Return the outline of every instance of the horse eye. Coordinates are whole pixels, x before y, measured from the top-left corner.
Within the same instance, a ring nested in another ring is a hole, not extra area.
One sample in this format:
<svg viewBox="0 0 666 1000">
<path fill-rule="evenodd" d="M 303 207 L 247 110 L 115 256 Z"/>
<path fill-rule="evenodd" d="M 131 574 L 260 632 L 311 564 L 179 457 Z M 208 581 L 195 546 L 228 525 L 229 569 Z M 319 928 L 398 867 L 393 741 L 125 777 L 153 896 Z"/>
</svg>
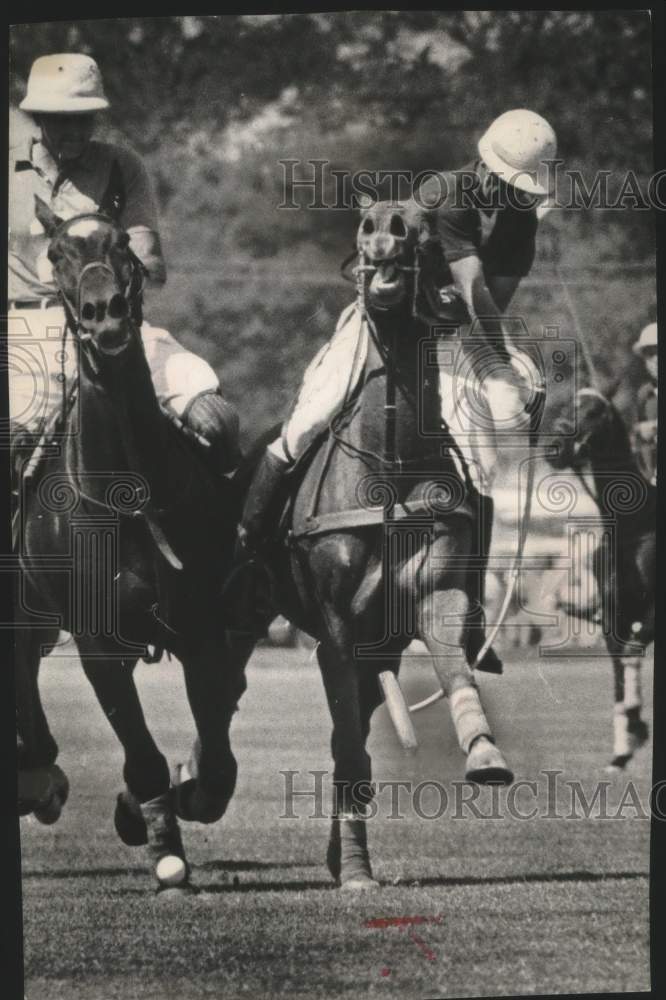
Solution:
<svg viewBox="0 0 666 1000">
<path fill-rule="evenodd" d="M 365 234 L 370 234 L 374 232 L 374 224 L 373 219 L 367 218 L 362 222 L 362 232 Z"/>
<path fill-rule="evenodd" d="M 404 221 L 400 215 L 393 215 L 391 219 L 390 228 L 390 233 L 391 235 L 404 238 L 407 234 L 407 230 Z"/>
<path fill-rule="evenodd" d="M 89 322 L 95 318 L 95 309 L 92 303 L 85 303 L 82 308 L 81 313 L 82 319 Z"/>
</svg>

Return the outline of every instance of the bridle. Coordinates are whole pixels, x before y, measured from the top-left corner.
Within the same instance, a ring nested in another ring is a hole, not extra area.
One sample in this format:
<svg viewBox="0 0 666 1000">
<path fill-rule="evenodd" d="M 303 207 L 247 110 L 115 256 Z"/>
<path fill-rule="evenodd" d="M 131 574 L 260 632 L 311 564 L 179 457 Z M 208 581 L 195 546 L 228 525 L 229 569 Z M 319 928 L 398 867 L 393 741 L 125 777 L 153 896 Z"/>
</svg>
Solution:
<svg viewBox="0 0 666 1000">
<path fill-rule="evenodd" d="M 67 320 L 66 331 L 70 330 L 83 345 L 94 345 L 92 335 L 86 331 L 81 318 L 81 293 L 84 277 L 94 271 L 104 271 L 116 281 L 119 279 L 111 266 L 106 261 L 96 260 L 84 265 L 78 277 L 76 291 L 76 302 L 72 301 L 65 291 L 59 287 L 58 292 L 62 300 Z M 128 317 L 135 325 L 140 326 L 142 319 L 142 301 L 147 269 L 129 246 L 125 250 L 130 267 L 130 278 L 121 290 L 128 307 Z M 68 229 L 76 223 L 87 220 L 96 221 L 115 226 L 114 222 L 107 214 L 98 213 L 82 213 L 61 222 L 51 237 L 51 241 L 67 234 Z"/>
<path fill-rule="evenodd" d="M 75 303 L 59 285 L 58 291 L 63 303 L 66 319 L 61 355 L 61 372 L 63 421 L 74 402 L 78 388 L 78 381 L 67 391 L 65 372 L 65 350 L 67 334 L 71 332 L 84 352 L 93 374 L 97 377 L 100 371 L 97 361 L 93 335 L 85 329 L 81 315 L 81 305 L 82 287 L 85 276 L 95 271 L 107 273 L 116 283 L 119 277 L 105 260 L 94 260 L 83 267 L 78 277 Z M 149 498 L 140 497 L 137 489 L 138 506 L 134 509 L 126 510 L 117 508 L 88 494 L 82 489 L 77 472 L 72 463 L 72 452 L 68 448 L 65 465 L 67 474 L 77 494 L 85 503 L 131 517 L 143 517 L 159 551 L 173 569 L 182 570 L 182 563 L 171 547 L 159 523 L 158 515 Z M 142 301 L 147 269 L 128 245 L 125 250 L 130 266 L 130 275 L 125 285 L 121 287 L 124 299 L 127 304 L 126 322 L 130 324 L 132 333 L 137 334 L 142 322 Z M 80 214 L 63 221 L 52 234 L 51 241 L 66 234 L 69 227 L 78 222 L 86 220 L 97 221 L 115 226 L 114 221 L 102 212 Z M 132 457 L 132 434 L 122 407 L 117 414 L 121 432 L 130 461 L 130 467 L 135 464 Z"/>
</svg>

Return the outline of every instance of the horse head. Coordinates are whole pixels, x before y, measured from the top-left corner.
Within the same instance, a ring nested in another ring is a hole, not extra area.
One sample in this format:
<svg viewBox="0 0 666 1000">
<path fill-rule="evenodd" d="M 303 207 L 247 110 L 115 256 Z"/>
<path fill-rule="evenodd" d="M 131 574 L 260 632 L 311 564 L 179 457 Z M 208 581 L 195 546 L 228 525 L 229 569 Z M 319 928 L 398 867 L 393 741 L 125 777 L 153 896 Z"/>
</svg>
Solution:
<svg viewBox="0 0 666 1000">
<path fill-rule="evenodd" d="M 611 392 L 605 393 L 587 386 L 576 393 L 574 418 L 560 416 L 554 420 L 552 442 L 556 446 L 556 454 L 549 456 L 550 463 L 556 468 L 570 467 L 577 471 L 589 462 L 597 462 L 618 447 L 618 435 L 624 428 L 617 412 L 610 399 Z"/>
<path fill-rule="evenodd" d="M 361 218 L 357 234 L 357 247 L 360 263 L 357 271 L 360 293 L 368 309 L 385 311 L 407 306 L 416 312 L 416 300 L 422 280 L 436 246 L 436 233 L 433 213 L 412 200 L 404 202 L 382 201 L 371 203 L 363 201 Z"/>
<path fill-rule="evenodd" d="M 143 266 L 129 249 L 129 235 L 105 215 L 93 213 L 81 214 L 65 221 L 55 214 L 43 200 L 36 196 L 36 215 L 49 239 L 48 258 L 52 266 L 54 278 L 64 303 L 69 325 L 82 345 L 90 349 L 97 362 L 122 356 L 136 334 L 141 322 L 141 299 L 143 283 Z"/>
</svg>

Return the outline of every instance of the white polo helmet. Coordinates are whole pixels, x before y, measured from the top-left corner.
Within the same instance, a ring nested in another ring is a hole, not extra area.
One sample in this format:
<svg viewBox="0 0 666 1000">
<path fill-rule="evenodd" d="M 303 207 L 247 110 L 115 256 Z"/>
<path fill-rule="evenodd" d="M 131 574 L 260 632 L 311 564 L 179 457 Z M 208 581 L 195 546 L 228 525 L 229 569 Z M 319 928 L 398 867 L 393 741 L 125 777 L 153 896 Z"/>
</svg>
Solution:
<svg viewBox="0 0 666 1000">
<path fill-rule="evenodd" d="M 638 355 L 642 354 L 645 349 L 658 346 L 658 330 L 657 323 L 653 322 L 644 327 L 638 339 L 633 346 L 633 352 Z"/>
<path fill-rule="evenodd" d="M 546 165 L 557 156 L 557 140 L 554 130 L 543 117 L 526 109 L 517 109 L 506 112 L 493 121 L 479 141 L 478 150 L 487 167 L 505 181 L 522 190 L 535 195 L 549 195 L 554 188 L 554 172 Z"/>
<path fill-rule="evenodd" d="M 110 106 L 104 92 L 101 74 L 96 62 L 89 56 L 77 53 L 66 53 L 50 55 L 38 58 L 32 65 L 28 81 L 26 96 L 20 105 L 20 109 L 27 112 L 58 113 L 82 113 L 105 109 Z"/>
</svg>

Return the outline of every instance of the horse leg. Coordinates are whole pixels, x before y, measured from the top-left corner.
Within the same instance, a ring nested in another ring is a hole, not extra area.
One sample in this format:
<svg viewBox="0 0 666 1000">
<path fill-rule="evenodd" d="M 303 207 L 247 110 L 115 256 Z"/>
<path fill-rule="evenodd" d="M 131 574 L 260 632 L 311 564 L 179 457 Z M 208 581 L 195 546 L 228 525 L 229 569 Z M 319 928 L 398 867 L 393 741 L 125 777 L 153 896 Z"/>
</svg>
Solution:
<svg viewBox="0 0 666 1000">
<path fill-rule="evenodd" d="M 419 635 L 432 657 L 435 670 L 448 701 L 459 745 L 466 756 L 466 779 L 481 784 L 507 784 L 513 780 L 513 775 L 496 745 L 480 699 L 479 691 L 465 655 L 469 603 L 464 566 L 449 566 L 453 555 L 458 563 L 470 550 L 471 526 L 459 521 L 456 531 L 449 529 L 435 539 L 421 569 L 420 595 L 417 601 L 417 619 Z"/>
<path fill-rule="evenodd" d="M 57 764 L 58 746 L 50 731 L 40 698 L 38 678 L 42 647 L 57 640 L 57 631 L 51 636 L 45 636 L 44 632 L 19 627 L 16 631 L 15 652 L 15 671 L 18 773 L 18 802 L 20 815 L 31 813 L 43 824 L 55 824 L 69 795 L 69 783 L 65 774 Z"/>
<path fill-rule="evenodd" d="M 188 764 L 177 765 L 174 775 L 174 803 L 177 815 L 182 819 L 207 823 L 216 822 L 224 815 L 235 789 L 237 770 L 237 763 L 231 748 L 229 730 L 239 700 L 246 688 L 244 669 L 254 646 L 254 640 L 236 641 L 227 654 L 226 662 L 221 662 L 222 641 L 204 643 L 200 650 L 184 658 L 184 675 L 188 697 L 195 721 L 198 735 Z"/>
<path fill-rule="evenodd" d="M 367 844 L 366 807 L 372 796 L 370 758 L 365 748 L 371 711 L 382 700 L 376 676 L 374 682 L 358 672 L 352 652 L 352 643 L 343 639 L 341 630 L 337 641 L 319 645 L 317 654 L 333 724 L 331 746 L 334 763 L 333 813 L 327 856 L 327 865 L 335 881 L 345 890 L 362 890 L 378 887 L 371 870 Z"/>
<path fill-rule="evenodd" d="M 96 696 L 125 752 L 124 774 L 126 789 L 118 797 L 115 814 L 116 830 L 123 841 L 130 846 L 146 845 L 148 858 L 159 885 L 183 885 L 188 882 L 189 874 L 179 829 L 170 796 L 168 765 L 147 727 L 135 684 L 133 673 L 137 660 L 98 659 L 81 651 L 83 669 L 95 692 Z"/>
<path fill-rule="evenodd" d="M 613 757 L 609 766 L 609 770 L 623 769 L 636 751 L 647 742 L 649 734 L 648 726 L 641 717 L 642 702 L 641 681 L 641 658 L 636 655 L 622 655 L 622 650 L 615 648 L 612 653 L 614 678 Z"/>
</svg>

